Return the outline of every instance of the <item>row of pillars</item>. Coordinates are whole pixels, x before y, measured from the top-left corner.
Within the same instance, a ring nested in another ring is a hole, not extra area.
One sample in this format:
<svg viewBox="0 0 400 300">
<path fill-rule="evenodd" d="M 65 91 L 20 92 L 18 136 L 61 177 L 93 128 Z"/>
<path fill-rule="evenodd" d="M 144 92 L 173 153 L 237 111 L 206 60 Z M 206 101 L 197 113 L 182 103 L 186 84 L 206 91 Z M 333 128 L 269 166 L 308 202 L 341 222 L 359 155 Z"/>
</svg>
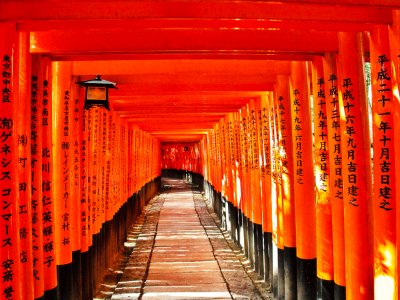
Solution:
<svg viewBox="0 0 400 300">
<path fill-rule="evenodd" d="M 229 114 L 214 127 L 201 142 L 203 173 L 206 183 L 206 193 L 216 204 L 215 208 L 224 221 L 233 238 L 241 244 L 255 268 L 271 285 L 276 299 L 399 299 L 400 209 L 395 208 L 399 200 L 400 172 L 400 101 L 398 85 L 400 81 L 400 17 L 398 16 L 393 26 L 377 26 L 369 33 L 342 32 L 338 34 L 339 52 L 315 56 L 312 62 L 294 61 L 290 62 L 290 75 L 278 75 L 274 91 L 266 93 L 261 99 L 253 99 L 238 112 Z"/>
<path fill-rule="evenodd" d="M 0 28 L 0 193 L 0 299 L 90 299 L 96 286 L 102 278 L 103 272 L 111 263 L 126 235 L 126 228 L 131 225 L 147 201 L 159 190 L 160 163 L 160 142 L 112 112 L 99 108 L 83 111 L 83 90 L 76 83 L 79 79 L 72 76 L 71 62 L 55 62 L 48 57 L 29 54 L 29 33 L 17 31 L 15 24 L 1 23 Z"/>
</svg>

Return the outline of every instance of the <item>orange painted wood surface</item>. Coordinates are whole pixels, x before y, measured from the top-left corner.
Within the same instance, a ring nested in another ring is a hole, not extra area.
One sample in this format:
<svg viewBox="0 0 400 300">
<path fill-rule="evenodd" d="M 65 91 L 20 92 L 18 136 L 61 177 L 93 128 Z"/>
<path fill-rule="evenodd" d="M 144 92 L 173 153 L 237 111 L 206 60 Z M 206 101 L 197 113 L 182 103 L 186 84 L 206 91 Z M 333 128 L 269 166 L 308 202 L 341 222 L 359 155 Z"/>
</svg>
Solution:
<svg viewBox="0 0 400 300">
<path fill-rule="evenodd" d="M 341 145 L 343 153 L 342 160 L 344 220 L 346 268 L 346 294 L 348 299 L 371 299 L 373 295 L 373 286 L 372 265 L 371 224 L 369 220 L 370 215 L 368 211 L 371 203 L 371 189 L 368 173 L 370 169 L 370 158 L 368 137 L 365 133 L 368 128 L 367 124 L 366 100 L 364 92 L 364 82 L 359 80 L 362 68 L 361 51 L 361 44 L 360 36 L 353 33 L 340 33 L 339 38 L 340 46 L 338 72 L 339 104 L 341 127 Z"/>
<path fill-rule="evenodd" d="M 316 242 L 315 238 L 316 232 L 314 175 L 313 172 L 313 157 L 310 103 L 309 92 L 309 84 L 307 66 L 305 62 L 291 62 L 290 90 L 292 117 L 292 138 L 293 156 L 295 175 L 294 188 L 296 224 L 296 235 L 297 257 L 304 259 L 312 259 L 316 257 Z"/>
</svg>

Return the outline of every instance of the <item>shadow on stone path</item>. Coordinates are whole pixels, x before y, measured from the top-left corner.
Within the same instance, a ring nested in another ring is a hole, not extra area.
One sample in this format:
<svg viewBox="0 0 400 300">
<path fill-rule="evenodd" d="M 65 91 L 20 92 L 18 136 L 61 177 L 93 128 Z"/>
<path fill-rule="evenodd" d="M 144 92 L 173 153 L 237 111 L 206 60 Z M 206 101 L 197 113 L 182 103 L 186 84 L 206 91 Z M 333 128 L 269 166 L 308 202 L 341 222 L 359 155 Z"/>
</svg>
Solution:
<svg viewBox="0 0 400 300">
<path fill-rule="evenodd" d="M 144 213 L 138 218 L 137 222 L 130 230 L 125 246 L 126 250 L 124 254 L 117 258 L 114 268 L 110 269 L 103 282 L 97 291 L 95 299 L 269 299 L 265 285 L 257 277 L 246 262 L 239 249 L 217 225 L 218 221 L 200 192 L 192 189 L 190 185 L 181 180 L 173 179 L 163 179 L 163 186 L 167 188 L 163 193 L 153 198 L 146 207 Z"/>
</svg>

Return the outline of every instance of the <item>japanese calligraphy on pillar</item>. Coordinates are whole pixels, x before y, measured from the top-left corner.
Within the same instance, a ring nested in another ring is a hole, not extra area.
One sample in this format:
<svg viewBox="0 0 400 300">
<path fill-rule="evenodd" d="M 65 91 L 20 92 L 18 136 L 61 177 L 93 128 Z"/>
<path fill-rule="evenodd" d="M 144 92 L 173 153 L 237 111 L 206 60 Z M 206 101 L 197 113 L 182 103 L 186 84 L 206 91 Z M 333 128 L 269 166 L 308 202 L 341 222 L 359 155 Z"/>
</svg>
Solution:
<svg viewBox="0 0 400 300">
<path fill-rule="evenodd" d="M 331 192 L 332 196 L 338 201 L 343 201 L 343 190 L 342 167 L 342 156 L 341 145 L 340 122 L 340 117 L 338 95 L 338 80 L 336 74 L 330 74 L 327 85 L 329 92 L 327 105 L 328 123 L 328 131 L 333 133 L 328 135 L 330 136 L 329 145 L 333 145 L 333 151 L 330 151 L 332 157 L 331 159 L 334 163 L 334 170 L 332 170 L 331 175 L 332 180 L 334 183 L 334 188 Z"/>
<path fill-rule="evenodd" d="M 70 169 L 70 191 L 71 213 L 71 250 L 74 251 L 81 249 L 81 236 L 80 231 L 81 221 L 80 223 L 81 213 L 80 178 L 80 152 L 81 130 L 81 108 L 79 98 L 74 94 L 79 94 L 77 86 L 73 91 L 74 99 L 70 101 L 70 149 L 71 162 Z"/>
<path fill-rule="evenodd" d="M 377 84 L 374 85 L 375 91 L 378 97 L 373 103 L 374 114 L 376 114 L 374 119 L 379 120 L 374 125 L 374 159 L 376 167 L 374 168 L 375 182 L 375 193 L 379 200 L 379 206 L 382 210 L 389 211 L 393 209 L 393 196 L 392 185 L 394 181 L 394 167 L 391 162 L 394 156 L 394 138 L 392 108 L 392 89 L 390 69 L 390 61 L 385 54 L 380 54 L 375 64 L 378 71 L 376 77 Z"/>
<path fill-rule="evenodd" d="M 308 64 L 304 62 L 292 61 L 290 65 L 291 72 L 290 77 L 290 86 L 292 133 L 292 142 L 294 170 L 294 188 L 295 210 L 296 236 L 297 257 L 304 259 L 314 259 L 316 256 L 315 238 L 316 230 L 315 220 L 316 222 L 315 197 L 315 182 L 313 168 L 313 146 L 309 87 Z"/>
<path fill-rule="evenodd" d="M 233 116 L 234 120 L 234 129 L 235 149 L 235 168 L 236 166 L 234 177 L 235 175 L 235 191 L 237 206 L 240 210 L 241 209 L 242 201 L 242 192 L 241 188 L 242 170 L 241 149 L 241 139 L 240 134 L 241 136 L 240 125 L 240 115 L 237 111 Z"/>
<path fill-rule="evenodd" d="M 241 176 L 242 174 L 241 182 L 242 202 L 242 209 L 245 216 L 249 217 L 248 205 L 249 199 L 248 200 L 249 180 L 249 159 L 248 152 L 249 147 L 248 142 L 248 127 L 247 112 L 247 108 L 245 107 L 240 110 L 240 129 L 241 151 L 241 161 L 242 171 Z"/>
<path fill-rule="evenodd" d="M 228 129 L 228 140 L 229 138 L 228 147 L 229 154 L 228 161 L 229 169 L 230 191 L 231 201 L 236 208 L 237 205 L 237 200 L 235 191 L 236 181 L 236 161 L 235 154 L 236 148 L 235 150 L 236 145 L 234 129 L 235 126 L 234 121 L 234 117 L 232 113 L 231 112 L 228 116 L 227 131 Z"/>
<path fill-rule="evenodd" d="M 328 281 L 333 279 L 333 255 L 332 251 L 333 247 L 332 234 L 332 209 L 330 191 L 330 167 L 328 137 L 327 96 L 326 98 L 323 62 L 322 56 L 313 59 L 312 69 L 314 120 L 314 167 L 316 194 L 316 236 L 317 242 L 316 246 L 317 256 L 317 277 Z"/>
<path fill-rule="evenodd" d="M 31 110 L 29 105 L 27 105 L 27 100 L 30 99 L 30 79 L 29 81 L 30 69 L 28 72 L 28 53 L 23 45 L 27 45 L 27 41 L 23 37 L 20 46 L 20 53 L 18 61 L 19 74 L 26 75 L 20 77 L 18 81 L 18 94 L 15 98 L 18 109 L 17 124 L 14 124 L 18 138 L 18 159 L 17 172 L 18 194 L 19 233 L 20 255 L 20 264 L 21 268 L 18 280 L 21 282 L 21 292 L 28 299 L 33 298 L 34 288 L 32 256 L 32 230 L 31 189 L 32 185 L 31 156 L 30 145 L 31 147 L 30 120 L 29 115 Z M 32 62 L 29 59 L 29 64 Z"/>
<path fill-rule="evenodd" d="M 271 130 L 269 135 L 270 139 L 271 175 L 272 173 L 271 182 L 271 212 L 272 216 L 271 221 L 272 225 L 271 227 L 272 233 L 272 237 L 275 244 L 279 247 L 283 247 L 283 242 L 281 238 L 279 224 L 279 216 L 281 216 L 281 212 L 279 210 L 279 194 L 280 192 L 278 186 L 277 151 L 278 147 L 277 138 L 277 133 L 276 108 L 274 105 L 273 95 L 270 95 L 268 100 L 269 112 L 269 121 Z"/>
<path fill-rule="evenodd" d="M 276 113 L 278 117 L 276 118 L 279 122 L 277 125 L 279 136 L 279 157 L 281 169 L 282 187 L 283 225 L 283 241 L 285 247 L 296 247 L 296 241 L 295 210 L 294 187 L 294 179 L 293 156 L 292 140 L 291 103 L 289 85 L 289 76 L 285 75 L 277 75 L 277 82 Z"/>
<path fill-rule="evenodd" d="M 327 126 L 326 103 L 325 91 L 324 87 L 325 83 L 324 78 L 317 78 L 317 95 L 313 95 L 317 97 L 314 108 L 315 112 L 316 112 L 314 122 L 316 130 L 317 136 L 315 137 L 316 143 L 316 151 L 317 164 L 319 167 L 316 174 L 318 177 L 316 181 L 319 193 L 327 194 L 329 189 L 328 174 L 328 145 Z"/>
<path fill-rule="evenodd" d="M 342 162 L 341 139 L 339 106 L 338 91 L 338 82 L 335 65 L 336 59 L 333 54 L 326 54 L 323 60 L 323 68 L 325 85 L 325 95 L 327 123 L 327 129 L 328 139 L 327 141 L 329 157 L 329 187 L 331 202 L 330 200 L 332 220 L 332 251 L 334 280 L 337 285 L 345 286 L 345 269 L 344 238 L 343 188 L 342 169 Z"/>
<path fill-rule="evenodd" d="M 374 237 L 374 273 L 375 283 L 374 288 L 375 298 L 383 293 L 387 299 L 396 299 L 398 291 L 393 287 L 398 286 L 400 264 L 394 264 L 391 258 L 396 256 L 396 245 L 399 241 L 399 231 L 396 238 L 396 225 L 399 219 L 398 202 L 397 203 L 399 182 L 396 172 L 396 166 L 399 166 L 399 156 L 395 153 L 398 143 L 398 125 L 396 121 L 399 111 L 396 87 L 398 82 L 394 65 L 398 64 L 391 50 L 391 41 L 398 40 L 398 35 L 390 36 L 388 27 L 383 25 L 375 27 L 370 34 L 372 99 L 373 131 L 373 166 L 374 182 L 373 187 Z M 379 279 L 386 278 L 386 282 Z"/>
<path fill-rule="evenodd" d="M 38 298 L 43 295 L 44 290 L 43 257 L 43 251 L 42 247 L 43 243 L 43 229 L 41 219 L 43 209 L 42 206 L 42 163 L 41 150 L 42 146 L 41 135 L 42 127 L 39 114 L 42 102 L 39 106 L 39 80 L 37 75 L 32 75 L 31 80 L 31 158 L 32 180 L 32 185 L 31 189 L 32 195 L 31 203 L 32 215 L 31 221 L 32 225 L 32 242 L 33 264 L 33 277 L 35 281 L 35 298 Z"/>
<path fill-rule="evenodd" d="M 269 115 L 268 104 L 266 100 L 267 99 L 263 99 L 263 103 L 261 111 L 261 115 L 262 133 L 263 140 L 264 162 L 264 167 L 265 171 L 264 171 L 267 176 L 271 176 L 271 172 L 270 141 L 270 126 Z"/>
<path fill-rule="evenodd" d="M 45 279 L 45 291 L 55 287 L 57 282 L 56 275 L 55 250 L 54 245 L 54 212 L 52 174 L 52 144 L 51 105 L 49 81 L 44 79 L 39 83 L 43 86 L 41 88 L 42 94 L 40 95 L 42 99 L 42 109 L 40 113 L 40 120 L 42 128 L 42 137 L 43 141 L 42 148 L 42 201 L 43 210 L 42 215 L 43 233 L 43 259 Z"/>
<path fill-rule="evenodd" d="M 288 119 L 287 115 L 288 115 L 286 102 L 285 104 L 283 96 L 278 96 L 278 101 L 277 112 L 279 115 L 279 133 L 280 155 L 282 173 L 287 174 L 289 173 L 289 159 L 287 154 L 288 150 L 288 137 L 287 133 L 288 127 Z"/>
<path fill-rule="evenodd" d="M 367 100 L 365 96 L 365 88 L 363 74 L 363 43 L 361 34 L 352 32 L 339 32 L 338 37 L 338 80 L 342 163 L 343 191 L 345 250 L 346 293 L 356 298 L 364 297 L 368 298 L 373 297 L 372 271 L 374 264 L 370 247 L 365 247 L 371 239 L 372 227 L 369 217 L 369 204 L 372 194 L 370 167 L 371 162 L 368 123 Z M 364 259 L 359 260 L 360 256 Z"/>
<path fill-rule="evenodd" d="M 263 162 L 262 183 L 263 213 L 263 225 L 264 231 L 268 232 L 272 232 L 272 226 L 271 193 L 271 148 L 270 125 L 269 106 L 268 97 L 270 97 L 266 95 L 261 99 L 260 114 L 261 135 L 263 158 Z"/>
<path fill-rule="evenodd" d="M 92 113 L 91 142 L 91 167 L 90 165 L 91 173 L 91 179 L 90 184 L 91 188 L 90 192 L 91 206 L 91 226 L 93 234 L 98 234 L 99 225 L 99 217 L 98 219 L 100 209 L 98 200 L 98 159 L 99 155 L 98 150 L 99 125 L 99 109 L 95 108 Z"/>
<path fill-rule="evenodd" d="M 1 88 L 2 92 L 1 96 L 0 111 L 0 187 L 1 191 L 0 200 L 0 212 L 1 216 L 0 225 L 0 235 L 1 251 L 0 272 L 2 280 L 0 294 L 2 299 L 14 299 L 18 292 L 18 284 L 19 254 L 17 232 L 17 214 L 15 205 L 16 197 L 16 176 L 15 172 L 16 168 L 15 137 L 16 132 L 15 130 L 13 114 L 14 106 L 14 102 L 12 98 L 11 84 L 12 80 L 12 61 L 10 55 L 5 54 L 1 58 Z"/>
<path fill-rule="evenodd" d="M 354 97 L 352 89 L 353 84 L 351 78 L 344 78 L 342 83 L 343 91 L 343 107 L 345 114 L 344 130 L 345 132 L 345 143 L 347 144 L 346 153 L 343 154 L 347 156 L 348 162 L 347 166 L 343 166 L 348 169 L 347 170 L 348 173 L 347 178 L 348 185 L 347 190 L 347 194 L 349 197 L 349 204 L 353 206 L 358 206 L 359 187 L 358 186 L 360 183 L 357 177 L 357 173 L 358 167 L 357 162 L 358 158 L 357 147 L 357 142 L 355 138 L 356 134 L 360 135 L 361 133 L 356 131 L 354 124 L 354 117 L 353 112 L 357 109 L 353 103 L 354 101 Z"/>
<path fill-rule="evenodd" d="M 82 118 L 81 125 L 82 133 L 80 149 L 80 174 L 81 182 L 80 186 L 81 194 L 80 192 L 81 212 L 81 248 L 81 252 L 87 252 L 90 244 L 89 239 L 90 235 L 88 231 L 89 223 L 89 214 L 88 191 L 88 111 L 86 110 L 79 114 L 83 117 Z"/>
<path fill-rule="evenodd" d="M 297 89 L 293 89 L 293 113 L 294 123 L 293 129 L 295 133 L 293 143 L 295 143 L 295 157 L 296 181 L 299 185 L 304 183 L 303 175 L 304 177 L 303 162 L 303 152 L 302 145 L 303 147 L 302 138 L 302 121 L 299 113 L 301 104 L 300 103 L 298 96 L 301 93 Z"/>
<path fill-rule="evenodd" d="M 72 163 L 71 151 L 70 134 L 70 125 L 71 127 L 70 118 L 70 91 L 66 90 L 64 93 L 63 104 L 63 128 L 62 132 L 63 132 L 61 147 L 61 170 L 62 174 L 61 178 L 62 190 L 61 188 L 62 193 L 61 197 L 62 197 L 63 212 L 61 216 L 60 228 L 61 236 L 61 245 L 69 249 L 71 241 L 70 239 L 71 217 L 70 210 L 71 202 L 70 187 L 71 179 L 70 174 L 70 170 Z"/>
<path fill-rule="evenodd" d="M 220 162 L 221 170 L 221 190 L 222 196 L 226 198 L 227 196 L 227 188 L 229 183 L 226 176 L 227 176 L 227 168 L 226 170 L 227 164 L 226 149 L 226 145 L 225 140 L 226 142 L 225 133 L 225 126 L 224 121 L 222 118 L 219 123 L 220 132 L 219 136 L 220 136 L 219 144 L 220 142 L 220 154 L 221 164 Z"/>
<path fill-rule="evenodd" d="M 111 176 L 111 163 L 112 157 L 111 159 L 112 141 L 112 116 L 111 113 L 108 117 L 108 124 L 106 148 L 106 167 L 105 190 L 105 203 L 106 221 L 110 221 L 112 217 L 111 208 L 111 196 L 110 192 Z M 136 168 L 136 154 L 131 158 L 133 158 L 132 173 L 133 178 L 136 180 L 136 176 L 137 176 L 135 172 Z M 135 139 L 134 133 L 133 131 L 132 142 L 133 143 Z M 134 148 L 132 153 L 136 153 Z"/>
<path fill-rule="evenodd" d="M 251 145 L 251 181 L 252 193 L 251 191 L 253 218 L 253 223 L 261 225 L 262 223 L 262 209 L 261 200 L 260 169 L 260 154 L 259 139 L 258 126 L 259 128 L 258 119 L 258 106 L 256 102 L 252 99 L 249 106 L 249 133 Z"/>
<path fill-rule="evenodd" d="M 105 177 L 106 163 L 107 139 L 107 118 L 106 111 L 101 110 L 100 112 L 101 116 L 100 120 L 100 133 L 99 131 L 100 139 L 99 149 L 100 155 L 99 178 L 99 193 L 101 196 L 99 197 L 100 203 L 100 209 L 101 223 L 103 223 L 105 219 Z"/>
<path fill-rule="evenodd" d="M 257 118 L 257 114 L 255 106 L 252 105 L 250 111 L 250 121 L 249 126 L 250 124 L 250 138 L 252 151 L 251 162 L 251 169 L 258 169 L 259 167 L 259 152 L 258 137 Z"/>
</svg>

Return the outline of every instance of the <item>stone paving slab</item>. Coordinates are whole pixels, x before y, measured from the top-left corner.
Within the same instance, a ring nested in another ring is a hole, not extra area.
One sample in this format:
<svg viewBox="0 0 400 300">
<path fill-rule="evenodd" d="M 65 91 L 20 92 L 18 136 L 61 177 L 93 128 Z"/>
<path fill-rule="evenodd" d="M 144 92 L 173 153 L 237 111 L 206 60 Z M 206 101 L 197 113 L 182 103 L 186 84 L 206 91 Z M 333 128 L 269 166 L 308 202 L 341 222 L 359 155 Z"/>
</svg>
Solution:
<svg viewBox="0 0 400 300">
<path fill-rule="evenodd" d="M 219 300 L 232 299 L 232 298 L 229 292 L 172 292 L 166 293 L 152 293 L 144 294 L 142 299 L 149 299 L 181 300 L 179 299 L 185 300 L 208 299 Z"/>
<path fill-rule="evenodd" d="M 226 283 L 210 283 L 212 284 L 202 285 L 194 285 L 179 286 L 179 292 L 218 292 L 222 290 L 226 287 Z M 144 289 L 145 293 L 168 292 L 176 292 L 177 287 L 175 286 L 146 286 Z"/>
<path fill-rule="evenodd" d="M 150 266 L 150 271 L 154 273 L 163 273 L 186 272 L 200 272 L 219 271 L 219 267 L 215 264 L 213 260 L 209 262 L 205 261 L 198 262 L 200 261 L 189 263 L 184 263 L 180 262 L 176 263 L 172 262 L 173 263 L 158 263 L 152 262 Z"/>
<path fill-rule="evenodd" d="M 145 213 L 138 218 L 139 224 L 135 224 L 129 232 L 126 245 L 131 248 L 131 254 L 122 259 L 117 268 L 111 268 L 106 280 L 100 287 L 95 299 L 183 299 L 187 300 L 202 299 L 270 299 L 266 291 L 259 292 L 260 285 L 255 284 L 255 279 L 245 267 L 237 249 L 233 249 L 218 226 L 218 221 L 199 192 L 192 191 L 189 185 L 180 180 L 170 180 L 163 183 L 171 188 L 153 199 L 145 209 Z"/>
</svg>

